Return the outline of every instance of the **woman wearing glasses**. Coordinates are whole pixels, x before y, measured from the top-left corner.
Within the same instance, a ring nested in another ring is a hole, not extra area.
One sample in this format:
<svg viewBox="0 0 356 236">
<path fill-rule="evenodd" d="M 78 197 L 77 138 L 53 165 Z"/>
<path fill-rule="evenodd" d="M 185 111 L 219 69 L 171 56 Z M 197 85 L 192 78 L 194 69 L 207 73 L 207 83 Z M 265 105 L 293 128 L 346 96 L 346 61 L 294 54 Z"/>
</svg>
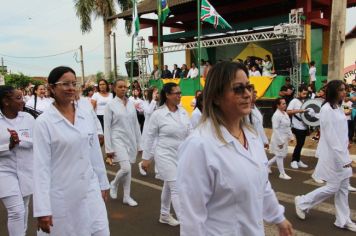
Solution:
<svg viewBox="0 0 356 236">
<path fill-rule="evenodd" d="M 170 215 L 170 206 L 171 200 L 177 217 L 180 219 L 180 215 L 179 198 L 176 185 L 178 156 L 177 158 L 177 150 L 179 146 L 185 139 L 188 135 L 190 131 L 190 123 L 187 112 L 183 108 L 179 106 L 181 99 L 181 92 L 179 86 L 174 83 L 166 83 L 163 87 L 160 94 L 160 107 L 154 111 L 150 119 L 149 125 L 145 140 L 143 151 L 143 160 L 142 167 L 147 171 L 150 157 L 154 152 L 154 157 L 159 177 L 164 181 L 161 197 L 161 206 L 159 222 L 173 226 L 179 225 L 179 222 Z"/>
<path fill-rule="evenodd" d="M 177 182 L 181 207 L 181 236 L 194 235 L 198 236 L 207 235 L 264 235 L 264 221 L 278 225 L 280 235 L 292 235 L 292 225 L 284 218 L 284 208 L 280 205 L 270 184 L 266 167 L 267 159 L 263 145 L 253 128 L 247 124 L 244 118 L 251 112 L 251 99 L 253 88 L 249 83 L 247 70 L 243 64 L 232 62 L 220 62 L 210 70 L 207 77 L 203 95 L 203 111 L 201 123 L 187 140 L 183 142 L 178 151 L 178 173 Z"/>
<path fill-rule="evenodd" d="M 7 221 L 8 231 L 10 236 L 24 236 L 26 233 L 28 217 L 28 206 L 33 190 L 33 150 L 32 139 L 34 123 L 34 118 L 29 114 L 22 111 L 24 107 L 24 103 L 21 91 L 9 86 L 0 86 L 0 175 L 0 199 L 6 208 L 8 217 Z"/>
<path fill-rule="evenodd" d="M 96 124 L 91 114 L 75 106 L 74 102 L 76 93 L 76 79 L 75 72 L 69 67 L 57 67 L 51 71 L 48 77 L 48 82 L 54 101 L 46 112 L 37 118 L 34 130 L 34 192 L 33 196 L 34 208 L 34 215 L 38 220 L 38 229 L 43 230 L 38 235 L 49 233 L 56 236 L 69 235 L 109 235 L 107 214 L 104 201 L 107 197 L 109 185 L 98 139 Z"/>
</svg>

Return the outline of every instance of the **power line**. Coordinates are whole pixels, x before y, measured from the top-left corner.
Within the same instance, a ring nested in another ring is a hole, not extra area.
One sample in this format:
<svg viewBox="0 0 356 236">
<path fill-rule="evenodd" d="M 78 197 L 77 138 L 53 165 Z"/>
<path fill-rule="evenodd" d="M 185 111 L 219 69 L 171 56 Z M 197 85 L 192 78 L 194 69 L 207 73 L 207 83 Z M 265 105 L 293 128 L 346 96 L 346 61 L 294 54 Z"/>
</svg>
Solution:
<svg viewBox="0 0 356 236">
<path fill-rule="evenodd" d="M 53 57 L 65 54 L 71 53 L 76 51 L 79 49 L 71 49 L 73 50 L 69 50 L 64 52 L 53 54 L 41 56 L 18 56 L 8 55 L 1 53 L 0 54 L 2 56 L 11 58 L 26 59 L 37 59 L 44 58 Z"/>
</svg>

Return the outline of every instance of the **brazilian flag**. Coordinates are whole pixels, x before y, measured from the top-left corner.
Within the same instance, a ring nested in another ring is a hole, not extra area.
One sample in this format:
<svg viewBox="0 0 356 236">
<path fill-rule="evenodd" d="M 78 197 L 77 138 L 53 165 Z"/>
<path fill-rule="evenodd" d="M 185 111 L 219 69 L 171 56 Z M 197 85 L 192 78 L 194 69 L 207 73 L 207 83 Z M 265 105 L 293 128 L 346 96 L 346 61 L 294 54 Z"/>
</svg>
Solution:
<svg viewBox="0 0 356 236">
<path fill-rule="evenodd" d="M 168 16 L 169 16 L 170 10 L 169 8 L 166 0 L 161 0 L 161 10 L 160 19 L 161 23 L 164 23 Z"/>
</svg>

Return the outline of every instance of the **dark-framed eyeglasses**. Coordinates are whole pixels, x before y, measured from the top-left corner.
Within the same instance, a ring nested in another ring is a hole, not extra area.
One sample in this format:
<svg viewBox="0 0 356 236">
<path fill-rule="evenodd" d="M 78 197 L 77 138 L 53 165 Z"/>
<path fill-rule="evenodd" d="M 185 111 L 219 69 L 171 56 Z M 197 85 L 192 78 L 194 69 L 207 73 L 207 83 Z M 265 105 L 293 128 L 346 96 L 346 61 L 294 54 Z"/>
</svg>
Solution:
<svg viewBox="0 0 356 236">
<path fill-rule="evenodd" d="M 180 91 L 176 91 L 178 92 L 172 92 L 169 94 L 180 95 L 183 93 Z"/>
<path fill-rule="evenodd" d="M 254 90 L 254 86 L 251 84 L 247 84 L 245 85 L 242 84 L 232 87 L 233 92 L 237 95 L 243 95 L 245 93 L 246 89 L 250 92 L 253 92 Z"/>
</svg>

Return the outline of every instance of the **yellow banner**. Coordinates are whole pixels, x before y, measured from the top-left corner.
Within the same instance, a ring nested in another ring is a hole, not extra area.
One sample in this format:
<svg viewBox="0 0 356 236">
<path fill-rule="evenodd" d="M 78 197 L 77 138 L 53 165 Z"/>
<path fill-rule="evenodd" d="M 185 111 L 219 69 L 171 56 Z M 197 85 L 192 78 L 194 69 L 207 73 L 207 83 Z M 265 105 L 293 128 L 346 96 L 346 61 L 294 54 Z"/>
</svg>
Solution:
<svg viewBox="0 0 356 236">
<path fill-rule="evenodd" d="M 249 77 L 250 83 L 254 85 L 257 92 L 257 98 L 259 98 L 263 96 L 270 85 L 272 83 L 273 79 L 272 77 L 266 76 L 257 76 L 255 77 Z"/>
<path fill-rule="evenodd" d="M 179 85 L 180 81 L 180 79 L 176 79 L 171 78 L 167 79 L 161 79 L 164 85 L 165 84 L 171 82 L 175 83 Z"/>
</svg>

